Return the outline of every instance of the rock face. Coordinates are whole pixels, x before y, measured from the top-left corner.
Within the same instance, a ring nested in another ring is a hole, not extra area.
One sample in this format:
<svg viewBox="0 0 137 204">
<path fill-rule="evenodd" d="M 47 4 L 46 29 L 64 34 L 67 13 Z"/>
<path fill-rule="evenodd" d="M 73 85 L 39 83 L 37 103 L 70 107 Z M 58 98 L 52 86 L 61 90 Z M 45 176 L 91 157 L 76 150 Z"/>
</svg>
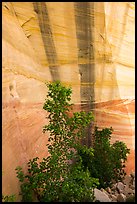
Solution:
<svg viewBox="0 0 137 204">
<path fill-rule="evenodd" d="M 3 194 L 14 194 L 18 195 L 19 189 L 19 184 L 15 172 L 16 166 L 21 165 L 26 171 L 26 164 L 29 159 L 37 156 L 41 158 L 48 155 L 46 144 L 48 140 L 48 133 L 42 134 L 42 127 L 48 122 L 46 118 L 47 114 L 42 108 L 47 92 L 45 82 L 53 81 L 57 79 L 67 86 L 70 85 L 73 90 L 72 101 L 74 104 L 74 110 L 93 110 L 95 117 L 95 125 L 102 127 L 108 127 L 112 126 L 114 130 L 112 138 L 112 143 L 118 140 L 124 141 L 131 150 L 128 159 L 126 169 L 128 175 L 134 168 L 134 86 L 135 86 L 134 79 L 134 42 L 135 30 L 134 9 L 135 5 L 134 2 L 103 2 L 22 2 L 2 2 L 2 135 L 2 169 L 3 173 L 2 178 L 2 184 Z M 91 145 L 91 128 L 89 128 L 85 143 Z M 18 201 L 20 197 L 16 196 Z"/>
</svg>

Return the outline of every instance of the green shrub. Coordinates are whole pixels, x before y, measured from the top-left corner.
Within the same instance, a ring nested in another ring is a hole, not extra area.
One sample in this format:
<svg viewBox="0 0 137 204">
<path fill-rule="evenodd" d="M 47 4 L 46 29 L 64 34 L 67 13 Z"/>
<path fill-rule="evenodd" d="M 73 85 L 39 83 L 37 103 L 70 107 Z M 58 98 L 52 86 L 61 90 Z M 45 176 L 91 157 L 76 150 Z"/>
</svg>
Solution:
<svg viewBox="0 0 137 204">
<path fill-rule="evenodd" d="M 93 120 L 93 116 L 91 112 L 87 113 L 83 112 L 79 112 L 73 113 L 73 117 L 69 117 L 68 113 L 71 110 L 72 104 L 70 104 L 72 90 L 61 85 L 59 81 L 47 84 L 49 91 L 43 107 L 45 110 L 49 112 L 48 118 L 49 120 L 49 124 L 43 127 L 43 132 L 47 131 L 51 132 L 50 133 L 47 146 L 50 154 L 47 158 L 43 158 L 42 162 L 38 162 L 38 157 L 33 159 L 28 162 L 28 172 L 25 176 L 20 166 L 16 168 L 18 178 L 21 183 L 21 187 L 22 201 L 27 202 L 33 201 L 34 194 L 40 202 L 75 201 L 79 202 L 82 201 L 92 201 L 94 197 L 93 188 L 99 184 L 97 179 L 91 177 L 88 170 L 84 171 L 82 166 L 81 157 L 77 153 L 77 149 L 80 144 L 80 139 L 84 136 L 84 132 L 88 124 Z"/>
<path fill-rule="evenodd" d="M 99 182 L 100 182 L 99 188 L 104 188 L 110 186 L 111 186 L 112 180 L 118 181 L 123 179 L 126 174 L 124 170 L 125 164 L 126 159 L 127 161 L 127 155 L 130 151 L 127 147 L 124 142 L 118 141 L 111 145 L 110 142 L 111 136 L 113 129 L 111 128 L 105 128 L 101 130 L 98 130 L 98 127 L 95 127 L 93 148 L 82 147 L 82 148 L 79 146 L 78 152 L 82 159 L 82 165 L 83 163 L 85 169 L 87 169 L 88 168 L 92 177 L 99 178 Z M 94 158 L 90 153 L 90 152 L 94 152 Z"/>
<path fill-rule="evenodd" d="M 15 195 L 13 194 L 11 195 L 5 195 L 7 196 L 2 195 L 2 202 L 15 202 Z"/>
<path fill-rule="evenodd" d="M 74 201 L 75 202 L 93 202 L 94 197 L 94 193 L 93 190 L 96 186 L 97 188 L 98 180 L 90 176 L 90 171 L 89 173 L 88 168 L 85 172 L 83 169 L 83 168 L 80 163 L 77 163 L 77 165 L 74 165 L 71 169 L 69 173 L 67 178 L 64 181 L 62 187 L 62 197 L 60 201 L 61 201 L 65 202 L 67 197 L 67 201 L 70 202 Z"/>
<path fill-rule="evenodd" d="M 130 202 L 128 203 L 133 202 L 135 202 L 135 194 L 133 195 L 129 195 L 127 199 L 126 198 L 126 202 Z"/>
</svg>

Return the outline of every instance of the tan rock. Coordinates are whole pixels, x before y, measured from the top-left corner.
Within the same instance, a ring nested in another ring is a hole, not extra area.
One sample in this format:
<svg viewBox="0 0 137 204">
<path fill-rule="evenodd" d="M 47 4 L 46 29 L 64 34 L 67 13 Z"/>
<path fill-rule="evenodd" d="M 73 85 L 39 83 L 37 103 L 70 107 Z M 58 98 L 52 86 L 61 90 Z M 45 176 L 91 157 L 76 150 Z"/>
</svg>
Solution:
<svg viewBox="0 0 137 204">
<path fill-rule="evenodd" d="M 126 185 L 122 192 L 124 193 L 122 194 L 125 194 L 127 196 L 130 194 L 134 193 L 134 190 L 132 189 L 127 185 Z"/>
<path fill-rule="evenodd" d="M 102 193 L 103 191 L 108 197 L 109 195 L 109 193 L 104 189 L 102 189 Z"/>
<path fill-rule="evenodd" d="M 111 198 L 112 202 L 116 202 L 117 200 L 117 196 L 115 195 L 111 195 Z"/>
<path fill-rule="evenodd" d="M 104 202 L 111 202 L 111 201 L 107 194 L 106 193 L 101 191 L 101 190 L 95 188 L 94 191 L 95 198 L 97 201 Z"/>
<path fill-rule="evenodd" d="M 107 187 L 106 190 L 110 195 L 111 191 L 110 187 Z"/>
<path fill-rule="evenodd" d="M 133 181 L 133 186 L 135 189 L 135 178 Z"/>
<path fill-rule="evenodd" d="M 124 184 L 122 182 L 118 182 L 116 187 L 120 194 L 120 191 L 121 193 L 124 188 Z"/>
<path fill-rule="evenodd" d="M 131 175 L 134 179 L 135 177 L 135 172 L 131 172 L 130 176 Z"/>
<path fill-rule="evenodd" d="M 125 195 L 121 193 L 121 195 L 120 193 L 117 197 L 117 201 L 120 202 L 125 202 L 126 200 L 126 196 Z"/>
<path fill-rule="evenodd" d="M 118 183 L 113 183 L 115 184 L 112 184 L 111 190 L 116 190 L 117 184 Z"/>
<path fill-rule="evenodd" d="M 126 175 L 123 181 L 124 184 L 126 185 L 130 185 L 131 181 L 132 183 L 132 179 L 131 175 Z"/>
<path fill-rule="evenodd" d="M 135 185 L 130 185 L 130 188 L 133 190 L 135 190 Z"/>
</svg>

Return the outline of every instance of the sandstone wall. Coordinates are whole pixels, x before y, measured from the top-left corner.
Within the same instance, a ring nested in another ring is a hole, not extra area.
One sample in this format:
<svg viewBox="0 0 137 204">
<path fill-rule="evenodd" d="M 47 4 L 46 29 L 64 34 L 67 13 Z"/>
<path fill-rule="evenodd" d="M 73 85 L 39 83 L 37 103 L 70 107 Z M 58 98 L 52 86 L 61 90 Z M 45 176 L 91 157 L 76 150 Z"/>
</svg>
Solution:
<svg viewBox="0 0 137 204">
<path fill-rule="evenodd" d="M 135 96 L 134 92 L 135 82 L 134 77 L 135 67 L 134 60 L 135 24 L 134 11 L 135 4 L 131 2 L 53 2 L 2 2 L 2 101 L 3 105 L 2 110 L 2 170 L 3 194 L 19 193 L 19 184 L 15 174 L 15 166 L 22 165 L 24 170 L 29 159 L 38 156 L 41 158 L 48 155 L 46 146 L 48 134 L 42 134 L 42 128 L 47 122 L 46 118 L 47 114 L 42 108 L 47 91 L 45 82 L 53 81 L 57 79 L 67 86 L 71 86 L 73 90 L 72 101 L 75 105 L 74 109 L 79 111 L 79 107 L 84 110 L 90 110 L 94 111 L 95 119 L 95 124 L 101 127 L 107 127 L 112 126 L 114 130 L 112 141 L 121 140 L 125 142 L 132 151 L 128 158 L 127 173 L 134 169 L 134 142 L 135 138 L 134 127 L 134 102 Z M 89 129 L 86 143 L 91 143 L 90 133 L 91 129 Z"/>
</svg>

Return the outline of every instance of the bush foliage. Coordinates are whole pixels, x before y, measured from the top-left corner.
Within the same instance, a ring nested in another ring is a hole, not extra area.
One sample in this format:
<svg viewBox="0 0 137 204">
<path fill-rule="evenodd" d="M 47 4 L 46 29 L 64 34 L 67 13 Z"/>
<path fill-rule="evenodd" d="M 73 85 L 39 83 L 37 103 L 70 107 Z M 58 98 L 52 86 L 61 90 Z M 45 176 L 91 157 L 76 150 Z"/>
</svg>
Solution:
<svg viewBox="0 0 137 204">
<path fill-rule="evenodd" d="M 83 163 L 85 169 L 89 169 L 90 173 L 90 175 L 96 178 L 99 178 L 99 182 L 100 182 L 99 188 L 104 188 L 110 186 L 111 186 L 113 180 L 117 181 L 121 181 L 125 176 L 126 174 L 124 169 L 125 165 L 125 161 L 127 160 L 127 156 L 130 152 L 125 143 L 120 141 L 116 141 L 115 143 L 111 144 L 110 142 L 111 136 L 113 129 L 111 128 L 105 128 L 101 130 L 98 129 L 98 127 L 95 127 L 94 135 L 94 141 L 93 148 L 81 147 L 78 150 L 79 155 L 82 157 L 82 165 Z M 94 150 L 94 157 L 89 153 Z"/>
<path fill-rule="evenodd" d="M 48 118 L 49 120 L 49 124 L 43 127 L 43 132 L 47 131 L 51 132 L 50 133 L 47 146 L 50 154 L 47 158 L 43 158 L 42 162 L 38 162 L 38 157 L 33 159 L 28 162 L 28 172 L 25 176 L 20 166 L 16 168 L 18 178 L 21 183 L 21 187 L 22 201 L 27 202 L 33 201 L 34 194 L 40 202 L 54 202 L 63 201 L 76 202 L 93 201 L 94 197 L 93 189 L 99 184 L 97 178 L 91 177 L 88 168 L 84 171 L 83 169 L 81 156 L 77 154 L 77 149 L 80 144 L 80 139 L 83 137 L 85 129 L 88 125 L 93 119 L 93 116 L 91 112 L 87 113 L 83 112 L 75 112 L 72 117 L 69 117 L 69 112 L 72 106 L 70 102 L 72 92 L 71 88 L 67 88 L 57 81 L 52 83 L 47 84 L 49 91 L 43 107 L 45 110 L 49 112 Z"/>
<path fill-rule="evenodd" d="M 13 194 L 11 195 L 2 195 L 2 202 L 15 202 L 15 195 Z"/>
<path fill-rule="evenodd" d="M 46 202 L 92 202 L 94 199 L 94 187 L 102 188 L 107 187 L 111 185 L 113 179 L 116 181 L 121 180 L 125 175 L 124 166 L 129 150 L 123 142 L 118 141 L 111 145 L 110 142 L 112 132 L 112 128 L 105 128 L 100 130 L 95 126 L 94 136 L 94 142 L 93 146 L 89 148 L 81 145 L 81 140 L 85 135 L 85 131 L 87 127 L 94 118 L 92 112 L 87 113 L 83 111 L 73 113 L 72 117 L 68 116 L 73 104 L 70 103 L 72 91 L 71 88 L 67 88 L 58 81 L 47 84 L 48 92 L 43 108 L 45 110 L 49 113 L 48 116 L 49 124 L 43 127 L 43 132 L 49 131 L 50 134 L 48 140 L 47 148 L 50 155 L 39 162 L 39 158 L 37 157 L 29 160 L 28 164 L 28 171 L 25 175 L 21 167 L 16 168 L 17 177 L 21 183 L 21 193 L 23 202 L 31 202 L 35 201 Z"/>
</svg>

